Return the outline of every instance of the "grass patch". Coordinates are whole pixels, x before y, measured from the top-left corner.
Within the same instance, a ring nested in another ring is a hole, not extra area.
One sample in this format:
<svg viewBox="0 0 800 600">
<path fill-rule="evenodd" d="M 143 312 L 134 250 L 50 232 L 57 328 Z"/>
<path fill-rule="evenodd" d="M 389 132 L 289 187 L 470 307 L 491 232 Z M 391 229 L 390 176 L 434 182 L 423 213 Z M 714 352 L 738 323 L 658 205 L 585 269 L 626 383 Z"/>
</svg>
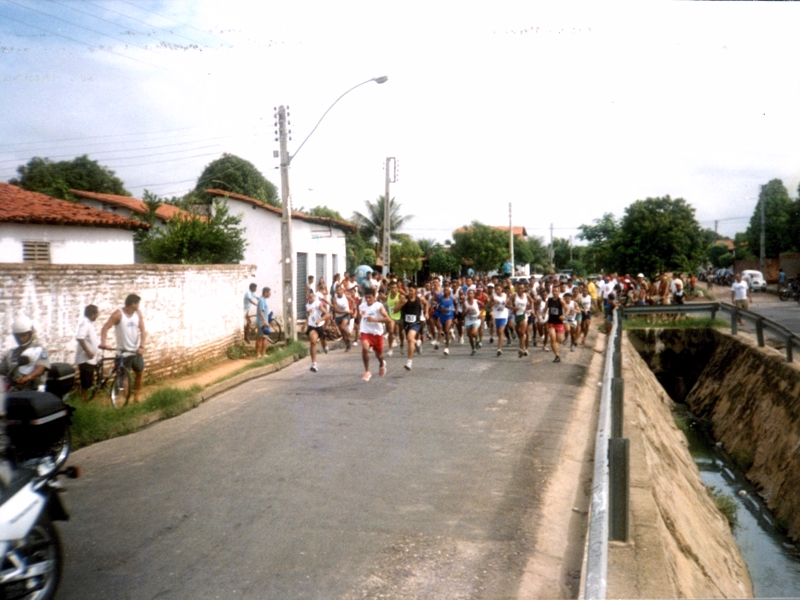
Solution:
<svg viewBox="0 0 800 600">
<path fill-rule="evenodd" d="M 738 523 L 738 506 L 735 500 L 731 495 L 715 489 L 714 490 L 708 489 L 708 492 L 718 509 L 727 519 L 732 530 Z"/>
<path fill-rule="evenodd" d="M 217 383 L 227 380 L 249 370 L 280 362 L 285 359 L 291 356 L 297 356 L 302 359 L 309 354 L 309 350 L 308 345 L 298 341 L 291 341 L 285 346 L 268 348 L 268 355 L 258 360 L 253 360 L 239 369 L 215 381 Z"/>
<path fill-rule="evenodd" d="M 675 424 L 681 431 L 685 432 L 690 428 L 689 423 L 687 419 L 684 415 L 673 414 L 673 419 Z"/>
<path fill-rule="evenodd" d="M 195 406 L 195 398 L 201 390 L 200 385 L 187 389 L 181 389 L 166 387 L 158 390 L 152 394 L 142 403 L 128 405 L 119 409 L 94 403 L 84 404 L 79 401 L 72 404 L 77 408 L 73 415 L 71 430 L 74 448 L 79 448 L 103 440 L 133 432 L 145 425 L 145 416 L 159 412 L 164 417 L 175 416 Z"/>
<path fill-rule="evenodd" d="M 690 317 L 673 320 L 657 320 L 653 322 L 649 322 L 645 317 L 636 317 L 623 320 L 623 329 L 654 328 L 664 329 L 668 328 L 689 329 L 716 328 L 730 328 L 730 322 L 724 319 L 719 318 L 713 319 L 709 317 Z"/>
</svg>

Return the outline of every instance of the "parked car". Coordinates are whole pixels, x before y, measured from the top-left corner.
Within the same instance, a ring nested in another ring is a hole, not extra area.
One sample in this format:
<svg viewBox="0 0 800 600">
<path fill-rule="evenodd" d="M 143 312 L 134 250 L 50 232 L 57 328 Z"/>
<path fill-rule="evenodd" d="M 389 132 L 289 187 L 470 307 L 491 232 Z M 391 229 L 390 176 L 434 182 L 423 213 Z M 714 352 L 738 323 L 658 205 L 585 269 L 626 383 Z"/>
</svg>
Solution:
<svg viewBox="0 0 800 600">
<path fill-rule="evenodd" d="M 765 292 L 767 288 L 767 285 L 762 273 L 760 271 L 752 270 L 744 270 L 742 273 L 742 278 L 747 281 L 751 291 L 758 291 Z"/>
</svg>

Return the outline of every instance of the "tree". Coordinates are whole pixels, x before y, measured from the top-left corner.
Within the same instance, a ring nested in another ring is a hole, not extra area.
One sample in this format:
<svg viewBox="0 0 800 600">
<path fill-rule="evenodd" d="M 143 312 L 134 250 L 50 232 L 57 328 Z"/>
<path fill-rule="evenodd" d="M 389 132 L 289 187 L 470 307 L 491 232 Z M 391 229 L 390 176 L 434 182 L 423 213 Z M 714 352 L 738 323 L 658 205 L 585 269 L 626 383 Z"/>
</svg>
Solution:
<svg viewBox="0 0 800 600">
<path fill-rule="evenodd" d="M 424 255 L 417 242 L 409 237 L 403 237 L 399 243 L 392 244 L 390 248 L 391 266 L 391 270 L 398 275 L 402 274 L 407 276 L 412 277 L 422 268 L 422 259 Z"/>
<path fill-rule="evenodd" d="M 417 240 L 418 244 L 423 253 L 424 258 L 429 260 L 434 253 L 444 247 L 439 243 L 433 239 L 424 238 Z"/>
<path fill-rule="evenodd" d="M 346 248 L 346 256 L 347 270 L 352 274 L 359 265 L 376 265 L 377 257 L 373 246 L 368 242 L 357 232 L 348 232 L 345 234 Z"/>
<path fill-rule="evenodd" d="M 454 273 L 460 273 L 461 269 L 461 262 L 449 248 L 440 248 L 433 253 L 429 260 L 429 269 L 431 273 L 436 273 L 446 275 L 450 275 Z"/>
<path fill-rule="evenodd" d="M 366 213 L 354 212 L 351 220 L 357 224 L 361 236 L 366 242 L 376 241 L 376 254 L 382 256 L 384 221 L 384 198 L 382 194 L 375 202 L 365 201 Z M 404 216 L 400 214 L 401 205 L 392 197 L 389 204 L 390 241 L 399 241 L 401 234 L 397 231 L 414 216 L 412 215 Z"/>
<path fill-rule="evenodd" d="M 297 210 L 311 216 L 329 218 L 341 221 L 347 221 L 338 211 L 331 209 L 323 205 L 320 205 L 304 211 L 303 207 Z"/>
<path fill-rule="evenodd" d="M 748 245 L 754 255 L 760 256 L 761 212 L 761 203 L 764 202 L 765 220 L 765 249 L 766 257 L 778 257 L 780 253 L 792 250 L 795 246 L 792 236 L 793 224 L 793 216 L 795 212 L 795 206 L 789 195 L 787 190 L 780 179 L 774 179 L 761 187 L 759 198 L 746 233 Z"/>
<path fill-rule="evenodd" d="M 705 253 L 706 247 L 702 229 L 696 220 L 694 208 L 682 199 L 673 199 L 666 196 L 637 201 L 627 207 L 620 225 L 619 234 L 614 245 L 614 253 L 619 257 L 618 268 L 620 272 L 641 272 L 647 275 L 675 270 L 680 271 L 694 271 Z"/>
<path fill-rule="evenodd" d="M 722 268 L 728 265 L 723 265 L 720 259 L 725 255 L 730 253 L 727 245 L 723 243 L 716 243 L 707 250 L 706 257 L 713 267 L 718 268 Z"/>
<path fill-rule="evenodd" d="M 454 243 L 452 249 L 455 256 L 465 262 L 471 264 L 475 271 L 485 273 L 500 268 L 503 262 L 509 258 L 508 239 L 507 233 L 496 228 L 485 225 L 477 221 L 473 221 L 471 225 L 460 229 L 453 232 Z"/>
<path fill-rule="evenodd" d="M 530 253 L 530 258 L 527 262 L 534 270 L 541 271 L 549 270 L 549 251 L 542 238 L 533 236 L 529 236 L 525 241 Z M 516 252 L 516 244 L 515 246 L 515 254 Z"/>
<path fill-rule="evenodd" d="M 221 157 L 207 165 L 198 179 L 195 189 L 190 194 L 192 202 L 210 205 L 213 199 L 211 195 L 204 192 L 208 189 L 217 189 L 247 196 L 276 207 L 281 207 L 277 187 L 265 178 L 261 172 L 250 162 L 237 156 L 226 153 Z"/>
<path fill-rule="evenodd" d="M 604 213 L 602 218 L 593 220 L 594 225 L 580 225 L 581 232 L 578 237 L 590 243 L 584 248 L 582 258 L 585 265 L 593 271 L 599 271 L 600 269 L 619 270 L 615 254 L 618 241 L 619 229 L 619 224 L 614 218 L 613 213 Z"/>
<path fill-rule="evenodd" d="M 43 193 L 53 197 L 71 201 L 77 200 L 69 191 L 70 189 L 127 196 L 131 195 L 124 187 L 123 183 L 113 171 L 90 159 L 86 154 L 72 160 L 55 162 L 46 158 L 34 157 L 28 163 L 17 168 L 18 177 L 8 181 L 26 190 Z"/>
<path fill-rule="evenodd" d="M 139 246 L 139 251 L 148 263 L 177 264 L 235 264 L 243 259 L 243 253 L 247 243 L 244 237 L 244 229 L 240 228 L 241 216 L 230 216 L 226 202 L 215 198 L 213 215 L 208 218 L 197 215 L 178 214 L 167 223 L 166 228 L 154 231 Z"/>
</svg>

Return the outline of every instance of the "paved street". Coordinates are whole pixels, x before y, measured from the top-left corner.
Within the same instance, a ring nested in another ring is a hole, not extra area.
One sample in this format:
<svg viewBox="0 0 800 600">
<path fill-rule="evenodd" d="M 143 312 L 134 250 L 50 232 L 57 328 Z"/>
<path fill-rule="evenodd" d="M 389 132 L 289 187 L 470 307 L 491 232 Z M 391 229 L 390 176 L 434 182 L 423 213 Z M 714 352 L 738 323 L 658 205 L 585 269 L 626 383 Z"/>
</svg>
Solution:
<svg viewBox="0 0 800 600">
<path fill-rule="evenodd" d="M 758 293 L 753 295 L 752 309 L 765 317 L 770 319 L 782 325 L 791 331 L 800 335 L 800 306 L 795 300 L 781 301 L 776 294 L 766 294 Z"/>
<path fill-rule="evenodd" d="M 404 357 L 390 358 L 388 375 L 363 384 L 360 352 L 321 354 L 319 374 L 310 373 L 308 358 L 268 377 L 252 381 L 188 413 L 129 436 L 98 444 L 72 454 L 71 463 L 83 465 L 84 477 L 66 484 L 71 521 L 62 525 L 66 559 L 61 599 L 156 598 L 285 598 L 289 599 L 422 598 L 514 598 L 543 522 L 539 509 L 547 482 L 552 479 L 577 394 L 593 352 L 588 348 L 565 354 L 562 364 L 551 363 L 553 355 L 537 348 L 528 359 L 519 359 L 513 348 L 500 358 L 488 347 L 472 358 L 467 346 L 455 346 L 449 358 L 427 346 L 410 373 L 402 369 Z M 566 498 L 562 510 L 570 513 L 572 498 Z"/>
</svg>

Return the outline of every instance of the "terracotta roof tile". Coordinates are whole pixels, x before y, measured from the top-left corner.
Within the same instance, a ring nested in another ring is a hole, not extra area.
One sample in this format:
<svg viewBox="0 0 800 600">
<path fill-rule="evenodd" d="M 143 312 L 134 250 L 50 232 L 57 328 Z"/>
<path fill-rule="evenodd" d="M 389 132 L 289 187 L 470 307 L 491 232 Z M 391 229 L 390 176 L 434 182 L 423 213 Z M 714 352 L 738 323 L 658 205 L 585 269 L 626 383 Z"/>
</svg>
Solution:
<svg viewBox="0 0 800 600">
<path fill-rule="evenodd" d="M 355 224 L 350 222 L 326 217 L 319 217 L 292 210 L 292 218 L 329 226 L 333 226 L 344 231 L 356 232 L 357 228 Z M 243 195 L 217 189 L 206 189 L 205 192 L 212 195 L 223 197 L 227 197 L 242 201 L 282 216 L 282 209 L 264 203 L 256 199 Z"/>
<path fill-rule="evenodd" d="M 78 198 L 89 199 L 124 208 L 143 215 L 147 213 L 147 204 L 142 200 L 127 196 L 83 191 L 70 189 L 70 192 Z M 156 210 L 157 217 L 167 222 L 176 215 L 191 215 L 188 212 L 176 206 L 165 204 L 161 204 Z"/>
<path fill-rule="evenodd" d="M 69 225 L 120 228 L 130 230 L 150 228 L 148 224 L 79 204 L 54 198 L 41 193 L 28 191 L 10 184 L 0 182 L 0 223 Z"/>
</svg>

